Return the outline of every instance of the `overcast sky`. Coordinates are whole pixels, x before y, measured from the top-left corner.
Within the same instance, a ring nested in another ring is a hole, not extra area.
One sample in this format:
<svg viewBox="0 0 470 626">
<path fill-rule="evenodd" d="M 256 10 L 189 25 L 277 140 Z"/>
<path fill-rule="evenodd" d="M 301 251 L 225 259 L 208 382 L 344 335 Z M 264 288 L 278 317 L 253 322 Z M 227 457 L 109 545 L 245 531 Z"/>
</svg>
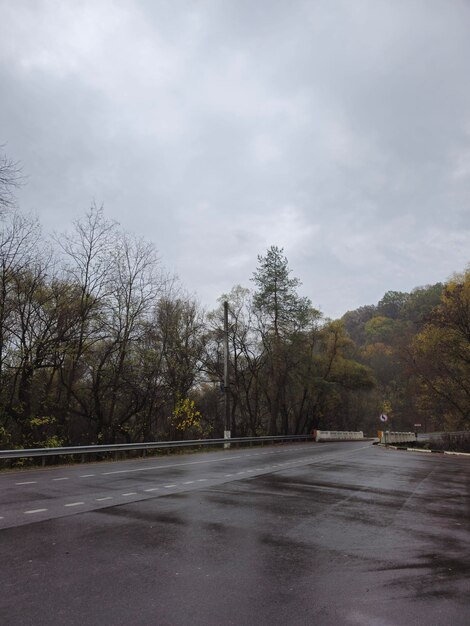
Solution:
<svg viewBox="0 0 470 626">
<path fill-rule="evenodd" d="M 69 0 L 0 0 L 0 141 L 9 157 L 20 160 L 29 180 L 18 196 L 22 209 L 37 213 L 46 232 L 65 229 L 95 201 L 126 229 L 153 240 L 167 269 L 178 274 L 186 288 L 211 309 L 220 295 L 239 282 L 247 287 L 260 255 L 271 245 L 283 247 L 294 274 L 303 282 L 302 290 L 327 316 L 336 317 L 363 304 L 376 303 L 386 290 L 405 290 L 446 279 L 452 272 L 464 269 L 470 259 L 470 0 Z"/>
</svg>

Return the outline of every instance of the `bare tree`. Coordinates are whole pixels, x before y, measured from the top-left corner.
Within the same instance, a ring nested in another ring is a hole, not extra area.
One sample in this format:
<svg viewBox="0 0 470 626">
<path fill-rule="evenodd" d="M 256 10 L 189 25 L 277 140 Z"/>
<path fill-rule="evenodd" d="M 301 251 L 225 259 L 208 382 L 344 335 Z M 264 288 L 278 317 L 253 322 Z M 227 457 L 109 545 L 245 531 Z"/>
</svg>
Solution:
<svg viewBox="0 0 470 626">
<path fill-rule="evenodd" d="M 94 344 L 102 339 L 105 326 L 104 308 L 111 291 L 111 270 L 114 262 L 112 253 L 116 240 L 117 224 L 105 218 L 102 208 L 93 204 L 83 219 L 75 221 L 73 233 L 62 235 L 56 239 L 65 256 L 65 279 L 78 288 L 76 307 L 77 311 L 77 322 L 73 341 L 67 348 L 67 359 L 62 370 L 63 382 L 67 390 L 64 408 L 69 411 L 72 398 L 78 399 L 74 389 L 77 378 L 79 365 L 84 355 Z"/>
<path fill-rule="evenodd" d="M 113 254 L 113 268 L 112 279 L 113 289 L 110 295 L 110 308 L 109 331 L 112 359 L 107 362 L 112 365 L 112 373 L 109 378 L 111 395 L 104 428 L 106 439 L 114 438 L 116 429 L 131 418 L 135 414 L 135 409 L 123 393 L 123 378 L 135 344 L 141 340 L 145 331 L 145 323 L 150 317 L 155 300 L 163 288 L 164 278 L 159 271 L 159 262 L 154 245 L 141 239 L 122 233 L 116 242 Z"/>
<path fill-rule="evenodd" d="M 9 159 L 5 154 L 0 154 L 0 217 L 8 210 L 13 208 L 15 204 L 13 189 L 17 188 L 23 183 L 23 177 L 19 163 Z"/>
<path fill-rule="evenodd" d="M 15 209 L 0 226 L 0 381 L 2 376 L 6 345 L 8 320 L 12 311 L 12 303 L 11 294 L 14 287 L 14 276 L 28 267 L 35 256 L 40 238 L 40 228 L 36 219 L 22 215 Z"/>
</svg>

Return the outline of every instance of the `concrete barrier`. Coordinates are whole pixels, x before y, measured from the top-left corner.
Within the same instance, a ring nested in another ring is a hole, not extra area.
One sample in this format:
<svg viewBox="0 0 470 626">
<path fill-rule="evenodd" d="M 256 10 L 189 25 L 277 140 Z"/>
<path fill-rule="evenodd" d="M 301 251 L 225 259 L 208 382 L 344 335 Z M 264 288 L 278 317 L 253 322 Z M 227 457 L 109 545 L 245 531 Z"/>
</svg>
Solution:
<svg viewBox="0 0 470 626">
<path fill-rule="evenodd" d="M 416 434 L 413 432 L 398 432 L 382 431 L 378 431 L 378 435 L 381 444 L 409 443 L 416 441 Z"/>
<path fill-rule="evenodd" d="M 363 431 L 336 431 L 314 430 L 313 433 L 314 439 L 316 442 L 323 441 L 330 441 L 353 440 L 360 440 L 364 438 Z"/>
</svg>

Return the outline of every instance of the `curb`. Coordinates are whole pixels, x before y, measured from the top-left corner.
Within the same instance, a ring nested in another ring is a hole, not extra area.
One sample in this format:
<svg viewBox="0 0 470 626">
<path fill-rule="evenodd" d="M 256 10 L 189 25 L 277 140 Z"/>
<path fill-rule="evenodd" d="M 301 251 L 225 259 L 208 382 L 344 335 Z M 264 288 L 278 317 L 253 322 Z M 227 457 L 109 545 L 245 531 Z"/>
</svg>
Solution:
<svg viewBox="0 0 470 626">
<path fill-rule="evenodd" d="M 449 451 L 435 450 L 415 448 L 409 448 L 399 447 L 391 445 L 385 446 L 385 444 L 377 444 L 386 449 L 391 449 L 401 451 L 406 451 L 423 453 L 442 454 L 448 455 L 459 456 L 470 457 L 470 453 L 458 452 Z"/>
<path fill-rule="evenodd" d="M 470 453 L 458 452 L 448 451 L 444 451 L 444 454 L 450 455 L 463 456 L 470 457 Z"/>
</svg>

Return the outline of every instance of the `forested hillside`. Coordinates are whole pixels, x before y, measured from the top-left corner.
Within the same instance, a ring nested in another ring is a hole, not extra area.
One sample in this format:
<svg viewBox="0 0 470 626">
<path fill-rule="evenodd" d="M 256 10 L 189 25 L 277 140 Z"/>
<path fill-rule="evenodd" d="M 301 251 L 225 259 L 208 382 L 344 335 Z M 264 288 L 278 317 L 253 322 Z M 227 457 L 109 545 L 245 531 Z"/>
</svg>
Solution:
<svg viewBox="0 0 470 626">
<path fill-rule="evenodd" d="M 392 419 L 392 426 L 398 429 L 409 428 L 420 422 L 425 430 L 453 430 L 469 428 L 470 415 L 470 271 L 457 274 L 445 285 L 439 284 L 417 288 L 410 293 L 387 292 L 376 306 L 366 306 L 345 314 L 342 319 L 349 336 L 356 342 L 358 359 L 373 370 L 376 385 L 369 397 L 372 406 L 382 405 Z"/>
<path fill-rule="evenodd" d="M 66 232 L 51 238 L 42 234 L 39 222 L 16 208 L 11 191 L 18 180 L 14 165 L 3 159 L 0 165 L 0 448 L 221 436 L 223 432 L 223 301 L 229 304 L 230 382 L 231 431 L 233 436 L 311 432 L 312 428 L 377 430 L 379 413 L 388 412 L 393 429 L 410 429 L 418 421 L 429 430 L 469 428 L 470 412 L 470 270 L 455 276 L 447 283 L 421 287 L 409 293 L 387 292 L 379 303 L 348 312 L 339 320 L 326 320 L 298 290 L 301 281 L 293 277 L 282 249 L 272 246 L 254 264 L 251 286 L 237 286 L 221 297 L 219 309 L 208 312 L 182 290 L 176 279 L 164 271 L 153 245 L 124 231 L 94 206 Z"/>
</svg>

